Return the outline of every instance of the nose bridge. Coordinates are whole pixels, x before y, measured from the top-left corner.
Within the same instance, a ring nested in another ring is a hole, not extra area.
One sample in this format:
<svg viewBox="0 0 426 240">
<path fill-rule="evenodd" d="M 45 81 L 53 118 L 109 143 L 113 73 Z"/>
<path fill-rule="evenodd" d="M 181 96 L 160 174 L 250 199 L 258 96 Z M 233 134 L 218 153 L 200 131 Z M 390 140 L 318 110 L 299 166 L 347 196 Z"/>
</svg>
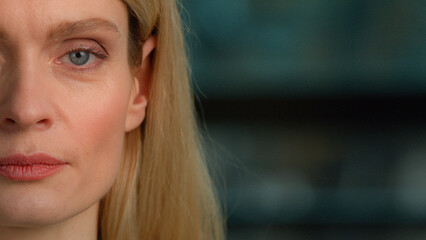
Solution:
<svg viewBox="0 0 426 240">
<path fill-rule="evenodd" d="M 40 63 L 40 58 L 36 52 L 27 48 L 26 50 L 17 55 L 7 74 L 0 81 L 0 95 L 0 129 L 20 129 L 34 127 L 45 128 L 51 125 L 51 117 L 49 112 L 48 95 L 45 90 L 46 78 L 46 73 L 45 68 Z"/>
</svg>

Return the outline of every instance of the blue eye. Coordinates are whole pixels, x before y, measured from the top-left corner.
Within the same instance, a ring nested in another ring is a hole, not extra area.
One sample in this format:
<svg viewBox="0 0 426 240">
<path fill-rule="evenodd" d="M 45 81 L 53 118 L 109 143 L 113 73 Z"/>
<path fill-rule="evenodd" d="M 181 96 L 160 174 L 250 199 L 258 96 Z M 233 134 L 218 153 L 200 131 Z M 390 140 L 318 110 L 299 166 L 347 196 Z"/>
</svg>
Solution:
<svg viewBox="0 0 426 240">
<path fill-rule="evenodd" d="M 86 64 L 89 60 L 91 56 L 90 56 L 91 54 L 87 52 L 81 51 L 77 51 L 79 52 L 73 52 L 68 54 L 68 59 L 69 57 L 70 62 L 76 65 L 82 65 Z"/>
<path fill-rule="evenodd" d="M 78 49 L 76 50 L 72 50 L 65 54 L 61 59 L 61 61 L 67 64 L 73 65 L 76 66 L 85 66 L 91 64 L 91 63 L 95 63 L 98 58 L 104 59 L 106 57 L 100 53 L 95 52 L 95 50 L 91 49 Z"/>
<path fill-rule="evenodd" d="M 76 69 L 87 69 L 94 66 L 102 63 L 102 60 L 109 58 L 105 51 L 101 50 L 100 47 L 94 46 L 95 47 L 84 46 L 80 46 L 76 48 L 71 48 L 70 50 L 66 51 L 64 55 L 62 55 L 60 59 L 58 59 L 59 63 L 64 63 Z"/>
</svg>

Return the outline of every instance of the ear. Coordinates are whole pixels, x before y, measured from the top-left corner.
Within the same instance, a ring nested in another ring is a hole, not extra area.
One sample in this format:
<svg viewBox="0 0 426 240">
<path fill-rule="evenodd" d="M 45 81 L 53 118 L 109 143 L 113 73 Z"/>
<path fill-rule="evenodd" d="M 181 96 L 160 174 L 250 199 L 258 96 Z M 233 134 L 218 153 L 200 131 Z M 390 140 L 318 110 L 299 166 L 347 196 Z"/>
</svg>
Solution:
<svg viewBox="0 0 426 240">
<path fill-rule="evenodd" d="M 126 118 L 125 131 L 129 132 L 135 129 L 142 123 L 145 118 L 146 112 L 146 108 L 148 103 L 151 83 L 152 73 L 153 69 L 152 68 L 151 55 L 156 46 L 156 36 L 151 36 L 143 43 L 142 52 L 142 61 L 141 65 L 137 68 L 134 74 L 134 83 L 133 87 L 129 101 L 127 113 Z"/>
</svg>

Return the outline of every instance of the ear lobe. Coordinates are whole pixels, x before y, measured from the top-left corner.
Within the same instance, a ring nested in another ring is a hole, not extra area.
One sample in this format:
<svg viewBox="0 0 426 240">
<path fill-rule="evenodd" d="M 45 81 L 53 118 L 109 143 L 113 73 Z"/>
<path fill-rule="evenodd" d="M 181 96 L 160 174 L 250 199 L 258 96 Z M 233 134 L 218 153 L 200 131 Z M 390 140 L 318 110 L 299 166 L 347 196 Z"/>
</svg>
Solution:
<svg viewBox="0 0 426 240">
<path fill-rule="evenodd" d="M 145 117 L 146 109 L 149 100 L 152 72 L 153 71 L 152 66 L 151 57 L 152 53 L 156 46 L 156 36 L 151 36 L 143 43 L 142 52 L 142 61 L 141 66 L 138 67 L 134 73 L 134 81 L 131 94 L 129 101 L 126 119 L 125 131 L 128 132 L 133 130 L 139 126 L 143 121 Z"/>
</svg>

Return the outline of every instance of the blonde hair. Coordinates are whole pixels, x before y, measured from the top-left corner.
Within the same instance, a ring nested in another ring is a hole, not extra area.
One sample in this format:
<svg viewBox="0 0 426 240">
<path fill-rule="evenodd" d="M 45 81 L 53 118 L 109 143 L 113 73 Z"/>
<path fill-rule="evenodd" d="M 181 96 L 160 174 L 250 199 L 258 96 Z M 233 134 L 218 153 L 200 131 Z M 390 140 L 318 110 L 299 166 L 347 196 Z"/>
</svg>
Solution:
<svg viewBox="0 0 426 240">
<path fill-rule="evenodd" d="M 203 159 L 194 113 L 193 100 L 189 80 L 182 27 L 177 5 L 174 0 L 124 0 L 129 10 L 129 63 L 136 65 L 140 64 L 142 42 L 154 33 L 157 38 L 157 45 L 152 57 L 153 71 L 149 102 L 145 122 L 137 129 L 126 134 L 121 168 L 118 176 L 112 188 L 102 201 L 100 211 L 100 233 L 102 240 L 171 240 L 197 240 L 201 239 L 210 240 L 224 239 L 222 218 L 206 165 Z"/>
</svg>

